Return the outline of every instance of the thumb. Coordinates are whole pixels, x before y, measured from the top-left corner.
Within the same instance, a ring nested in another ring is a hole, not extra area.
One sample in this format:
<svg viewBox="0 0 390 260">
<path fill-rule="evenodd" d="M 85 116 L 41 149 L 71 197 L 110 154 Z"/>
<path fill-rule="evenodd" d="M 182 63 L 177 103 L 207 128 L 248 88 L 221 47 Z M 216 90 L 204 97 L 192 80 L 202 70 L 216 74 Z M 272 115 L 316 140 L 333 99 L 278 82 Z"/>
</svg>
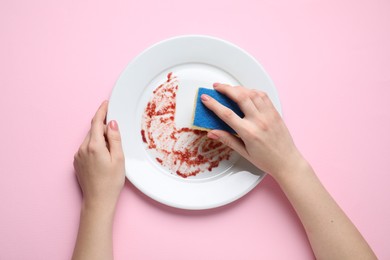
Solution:
<svg viewBox="0 0 390 260">
<path fill-rule="evenodd" d="M 212 139 L 217 140 L 218 140 L 227 146 L 234 150 L 240 154 L 244 157 L 247 157 L 247 152 L 244 144 L 242 140 L 236 136 L 233 135 L 225 131 L 221 130 L 211 130 L 208 134 L 207 136 Z"/>
<path fill-rule="evenodd" d="M 118 126 L 117 121 L 113 120 L 109 122 L 107 130 L 107 137 L 109 146 L 109 150 L 112 158 L 115 159 L 119 159 L 123 158 L 123 153 L 121 141 L 121 137 Z"/>
</svg>

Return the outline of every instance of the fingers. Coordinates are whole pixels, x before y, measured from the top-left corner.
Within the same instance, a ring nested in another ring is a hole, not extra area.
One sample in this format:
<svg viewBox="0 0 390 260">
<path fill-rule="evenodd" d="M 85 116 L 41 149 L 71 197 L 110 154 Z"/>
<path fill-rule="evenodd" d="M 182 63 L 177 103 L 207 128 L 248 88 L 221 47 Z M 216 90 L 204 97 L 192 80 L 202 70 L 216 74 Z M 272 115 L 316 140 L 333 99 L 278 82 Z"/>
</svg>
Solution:
<svg viewBox="0 0 390 260">
<path fill-rule="evenodd" d="M 90 130 L 89 130 L 83 141 L 80 146 L 76 153 L 74 155 L 74 166 L 76 170 L 77 171 L 75 163 L 77 158 L 79 158 L 85 154 L 88 149 L 88 146 L 90 142 Z"/>
<path fill-rule="evenodd" d="M 264 109 L 265 103 L 264 99 L 262 99 L 266 97 L 266 94 L 264 92 L 256 90 L 250 90 L 250 97 L 252 101 L 256 108 L 260 111 L 263 109 Z"/>
<path fill-rule="evenodd" d="M 113 120 L 109 122 L 107 129 L 107 136 L 111 158 L 114 160 L 123 160 L 124 154 L 123 156 L 123 151 L 121 141 L 121 137 L 118 126 L 117 121 Z"/>
<path fill-rule="evenodd" d="M 227 96 L 235 102 L 236 102 L 242 111 L 246 116 L 251 116 L 257 113 L 258 111 L 252 100 L 250 96 L 250 90 L 247 89 L 243 87 L 237 86 L 239 87 L 233 87 L 229 85 L 225 84 L 214 83 L 214 89 L 223 94 Z"/>
<path fill-rule="evenodd" d="M 263 93 L 263 97 L 262 98 L 265 104 L 265 108 L 266 107 L 269 109 L 275 111 L 273 112 L 277 112 L 277 111 L 273 103 L 267 94 L 268 93 Z"/>
<path fill-rule="evenodd" d="M 262 91 L 253 89 L 251 90 L 241 86 L 234 87 L 227 84 L 214 83 L 213 85 L 216 90 L 221 93 L 226 95 L 239 105 L 241 109 L 244 113 L 246 117 L 247 116 L 255 115 L 259 112 L 265 112 L 271 109 L 275 110 L 274 106 L 272 102 L 268 96 L 267 93 Z"/>
<path fill-rule="evenodd" d="M 217 101 L 211 97 L 205 94 L 201 94 L 201 99 L 204 105 L 212 111 L 222 120 L 227 124 L 239 134 L 240 130 L 240 128 L 242 125 L 242 120 L 235 112 L 228 108 L 224 106 Z"/>
<path fill-rule="evenodd" d="M 107 112 L 108 106 L 108 101 L 104 101 L 100 106 L 92 120 L 91 125 L 91 140 L 97 141 L 98 142 L 104 144 L 104 134 L 105 128 L 104 123 Z"/>
<path fill-rule="evenodd" d="M 84 140 L 80 146 L 81 151 L 82 150 L 85 150 L 87 147 L 90 141 L 91 131 L 89 130 Z"/>
<path fill-rule="evenodd" d="M 241 139 L 225 131 L 221 130 L 211 130 L 208 134 L 207 136 L 212 139 L 221 141 L 221 142 L 245 157 L 248 155 L 244 144 Z"/>
</svg>

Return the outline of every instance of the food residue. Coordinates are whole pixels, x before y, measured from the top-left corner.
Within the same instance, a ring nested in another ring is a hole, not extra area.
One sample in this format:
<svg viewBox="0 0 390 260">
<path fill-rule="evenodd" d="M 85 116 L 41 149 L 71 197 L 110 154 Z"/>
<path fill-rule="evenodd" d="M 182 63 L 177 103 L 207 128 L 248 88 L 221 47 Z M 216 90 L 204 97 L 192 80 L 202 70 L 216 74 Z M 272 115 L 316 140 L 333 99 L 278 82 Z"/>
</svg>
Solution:
<svg viewBox="0 0 390 260">
<path fill-rule="evenodd" d="M 177 128 L 174 123 L 176 107 L 176 94 L 179 86 L 177 77 L 170 72 L 167 76 L 167 80 L 153 91 L 153 94 L 144 111 L 142 122 L 141 136 L 148 149 L 154 150 L 156 156 L 155 160 L 163 166 L 169 169 L 171 173 L 176 174 L 184 178 L 196 175 L 207 170 L 210 171 L 219 165 L 220 161 L 225 160 L 229 160 L 232 150 L 218 141 L 207 138 L 207 132 L 199 130 L 187 128 Z"/>
</svg>

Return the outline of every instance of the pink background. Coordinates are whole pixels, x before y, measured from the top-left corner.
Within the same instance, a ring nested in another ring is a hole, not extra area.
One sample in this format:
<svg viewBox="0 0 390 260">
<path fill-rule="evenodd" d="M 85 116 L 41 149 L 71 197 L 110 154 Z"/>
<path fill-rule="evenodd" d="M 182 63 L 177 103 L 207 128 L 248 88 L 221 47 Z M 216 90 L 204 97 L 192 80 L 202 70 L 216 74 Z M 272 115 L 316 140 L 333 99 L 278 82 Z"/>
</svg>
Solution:
<svg viewBox="0 0 390 260">
<path fill-rule="evenodd" d="M 340 1 L 297 0 L 183 1 L 177 0 L 155 1 L 94 1 L 2 0 L 0 4 L 0 114 L 2 122 L 0 130 L 0 178 L 0 259 L 70 259 L 77 230 L 81 197 L 72 166 L 73 156 L 87 131 L 92 117 L 101 101 L 108 98 L 116 80 L 129 61 L 149 45 L 169 37 L 184 34 L 207 34 L 228 40 L 245 49 L 259 60 L 273 79 L 279 91 L 286 121 L 299 148 L 312 164 L 321 180 L 363 234 L 380 259 L 390 259 L 390 202 L 390 151 L 390 2 L 386 0 Z M 120 198 L 114 228 L 114 250 L 117 259 L 312 259 L 313 255 L 298 218 L 275 182 L 269 177 L 245 197 L 225 207 L 206 211 L 192 212 L 170 208 L 152 201 L 127 182 Z"/>
</svg>

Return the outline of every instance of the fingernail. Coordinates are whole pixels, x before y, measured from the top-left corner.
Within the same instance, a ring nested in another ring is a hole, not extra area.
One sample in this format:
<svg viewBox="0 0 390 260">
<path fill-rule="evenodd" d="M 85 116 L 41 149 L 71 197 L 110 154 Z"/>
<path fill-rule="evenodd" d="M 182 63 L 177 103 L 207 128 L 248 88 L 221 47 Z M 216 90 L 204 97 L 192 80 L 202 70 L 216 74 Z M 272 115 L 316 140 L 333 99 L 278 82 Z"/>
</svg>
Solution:
<svg viewBox="0 0 390 260">
<path fill-rule="evenodd" d="M 212 132 L 208 132 L 207 137 L 208 135 L 208 138 L 216 140 L 219 139 L 219 136 L 215 134 Z"/>
<path fill-rule="evenodd" d="M 217 87 L 220 83 L 217 83 L 217 82 L 213 84 L 213 87 Z"/>
<path fill-rule="evenodd" d="M 204 94 L 201 95 L 201 100 L 204 101 L 208 101 L 210 98 L 208 95 Z"/>
<path fill-rule="evenodd" d="M 109 123 L 110 128 L 115 131 L 119 130 L 118 129 L 118 125 L 116 121 L 115 120 L 111 120 Z"/>
</svg>

